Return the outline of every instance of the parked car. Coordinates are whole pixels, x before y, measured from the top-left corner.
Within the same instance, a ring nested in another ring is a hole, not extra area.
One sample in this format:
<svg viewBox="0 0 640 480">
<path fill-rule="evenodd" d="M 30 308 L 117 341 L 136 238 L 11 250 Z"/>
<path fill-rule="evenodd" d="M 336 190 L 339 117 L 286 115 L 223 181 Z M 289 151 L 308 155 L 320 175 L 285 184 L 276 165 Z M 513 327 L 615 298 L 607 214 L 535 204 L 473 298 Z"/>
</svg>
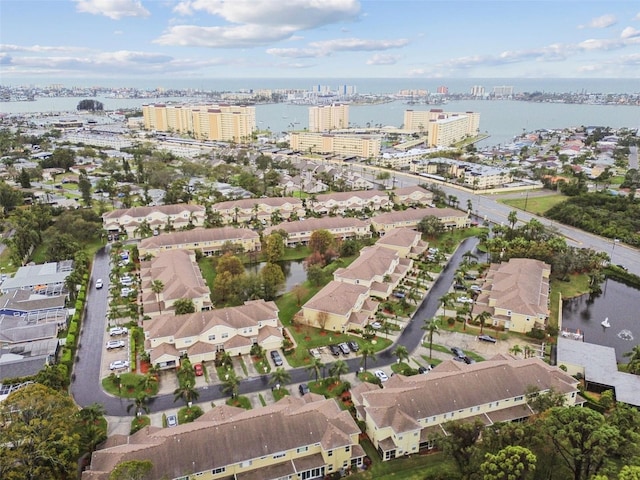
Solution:
<svg viewBox="0 0 640 480">
<path fill-rule="evenodd" d="M 455 357 L 462 358 L 464 358 L 466 355 L 462 349 L 458 347 L 453 347 L 452 346 L 451 351 Z"/>
<path fill-rule="evenodd" d="M 478 285 L 471 285 L 470 289 L 475 292 L 479 292 L 481 291 L 481 287 Z"/>
<path fill-rule="evenodd" d="M 476 361 L 470 357 L 465 355 L 466 356 L 462 357 L 463 361 L 467 364 L 472 364 L 476 363 Z"/>
<path fill-rule="evenodd" d="M 425 374 L 431 371 L 432 367 L 429 365 L 425 366 L 420 366 L 418 369 L 418 373 L 421 374 Z"/>
<path fill-rule="evenodd" d="M 128 333 L 128 329 L 125 327 L 112 327 L 109 331 L 110 336 L 126 335 Z"/>
<path fill-rule="evenodd" d="M 394 297 L 401 299 L 406 297 L 406 296 L 405 292 L 399 291 L 394 291 L 393 294 Z"/>
<path fill-rule="evenodd" d="M 473 303 L 473 299 L 470 298 L 465 296 L 461 296 L 461 297 L 456 298 L 456 302 L 461 303 Z"/>
<path fill-rule="evenodd" d="M 299 385 L 299 391 L 301 395 L 304 395 L 310 392 L 309 386 L 305 383 L 303 383 Z"/>
<path fill-rule="evenodd" d="M 111 340 L 106 343 L 106 347 L 108 351 L 109 350 L 121 348 L 125 347 L 125 342 L 121 340 Z"/>
<path fill-rule="evenodd" d="M 279 352 L 275 351 L 275 350 L 270 352 L 271 357 L 273 361 L 276 366 L 281 366 L 283 365 L 283 361 L 279 353 Z"/>
<path fill-rule="evenodd" d="M 375 372 L 374 370 L 374 374 L 381 382 L 385 382 L 388 380 L 388 376 L 381 370 L 376 370 Z"/>
<path fill-rule="evenodd" d="M 350 351 L 351 351 L 347 343 L 340 343 L 338 346 L 344 356 L 349 355 Z"/>
<path fill-rule="evenodd" d="M 378 330 L 379 329 L 383 326 L 382 325 L 380 322 L 372 322 L 374 323 L 370 323 L 371 328 Z"/>
<path fill-rule="evenodd" d="M 121 297 L 128 297 L 134 290 L 134 289 L 126 287 L 121 289 Z"/>
<path fill-rule="evenodd" d="M 95 283 L 95 288 L 98 289 L 99 289 L 103 288 L 103 280 L 101 279 L 97 279 Z"/>
<path fill-rule="evenodd" d="M 466 273 L 463 278 L 466 280 L 475 280 L 477 279 L 477 275 L 470 273 Z"/>
<path fill-rule="evenodd" d="M 453 285 L 454 290 L 463 291 L 461 290 L 465 290 L 468 288 L 463 284 L 459 284 L 457 283 Z"/>
<path fill-rule="evenodd" d="M 129 366 L 129 361 L 125 360 L 116 360 L 118 361 L 111 362 L 110 365 L 110 370 L 116 370 L 126 368 L 130 367 Z"/>
<path fill-rule="evenodd" d="M 359 346 L 357 342 L 353 341 L 348 341 L 347 344 L 351 350 L 351 351 L 356 352 L 360 351 L 359 350 Z"/>
<path fill-rule="evenodd" d="M 339 346 L 335 344 L 328 345 L 331 352 L 334 356 L 339 356 L 341 352 L 341 350 Z"/>
<path fill-rule="evenodd" d="M 170 415 L 168 416 L 167 417 L 167 426 L 171 428 L 172 427 L 174 427 L 178 425 L 177 416 L 175 415 Z"/>
<path fill-rule="evenodd" d="M 204 370 L 202 364 L 198 363 L 194 365 L 194 371 L 196 376 L 203 376 L 204 374 Z"/>
<path fill-rule="evenodd" d="M 313 349 L 313 348 L 309 350 L 309 351 L 312 357 L 316 358 L 317 359 L 321 359 L 321 354 L 319 350 L 317 349 Z"/>
<path fill-rule="evenodd" d="M 478 338 L 479 340 L 492 343 L 496 343 L 497 341 L 497 339 L 491 336 L 486 334 L 481 334 L 483 335 L 479 335 Z"/>
</svg>

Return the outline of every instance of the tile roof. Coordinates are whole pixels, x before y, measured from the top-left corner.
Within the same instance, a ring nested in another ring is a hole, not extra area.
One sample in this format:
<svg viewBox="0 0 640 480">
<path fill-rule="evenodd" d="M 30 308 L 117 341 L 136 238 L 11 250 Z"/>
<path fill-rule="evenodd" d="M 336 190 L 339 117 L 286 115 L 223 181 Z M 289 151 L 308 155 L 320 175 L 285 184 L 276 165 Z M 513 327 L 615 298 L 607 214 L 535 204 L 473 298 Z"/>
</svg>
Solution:
<svg viewBox="0 0 640 480">
<path fill-rule="evenodd" d="M 225 227 L 208 229 L 200 228 L 169 233 L 164 233 L 141 240 L 139 245 L 139 249 L 144 250 L 159 248 L 174 245 L 181 245 L 197 243 L 242 240 L 255 240 L 259 239 L 259 234 L 252 230 L 243 228 Z"/>
<path fill-rule="evenodd" d="M 323 288 L 302 307 L 305 308 L 331 313 L 344 316 L 348 315 L 354 307 L 360 297 L 368 294 L 368 287 L 361 285 L 355 285 L 334 280 L 330 282 Z"/>
</svg>

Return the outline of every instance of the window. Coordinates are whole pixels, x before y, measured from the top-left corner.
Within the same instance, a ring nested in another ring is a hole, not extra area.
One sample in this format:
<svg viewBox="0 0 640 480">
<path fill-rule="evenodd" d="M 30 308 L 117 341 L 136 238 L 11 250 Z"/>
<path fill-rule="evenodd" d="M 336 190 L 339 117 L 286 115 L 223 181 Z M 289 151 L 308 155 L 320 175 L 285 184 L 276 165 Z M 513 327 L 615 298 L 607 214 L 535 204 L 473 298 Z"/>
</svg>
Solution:
<svg viewBox="0 0 640 480">
<path fill-rule="evenodd" d="M 241 462 L 240 465 L 241 468 L 245 468 L 250 466 L 252 465 L 252 461 L 250 460 L 246 460 L 248 461 Z"/>
<path fill-rule="evenodd" d="M 226 467 L 219 467 L 212 470 L 211 473 L 215 475 L 216 474 L 224 473 L 226 471 Z"/>
<path fill-rule="evenodd" d="M 333 452 L 334 451 L 330 450 L 327 452 L 327 456 L 331 457 L 332 455 L 333 457 Z"/>
<path fill-rule="evenodd" d="M 514 401 L 522 401 L 524 397 L 522 396 L 518 396 L 514 398 Z"/>
<path fill-rule="evenodd" d="M 208 340 L 211 341 L 215 340 L 216 336 L 215 333 L 214 335 L 210 335 L 208 336 Z"/>
<path fill-rule="evenodd" d="M 273 459 L 277 459 L 285 457 L 285 453 L 284 452 L 280 452 L 273 455 Z"/>
<path fill-rule="evenodd" d="M 228 335 L 230 334 L 226 333 L 222 333 L 221 338 L 224 339 L 228 338 Z"/>
<path fill-rule="evenodd" d="M 350 451 L 350 447 L 348 444 L 345 448 L 345 451 L 348 452 Z"/>
<path fill-rule="evenodd" d="M 298 453 L 303 453 L 308 451 L 308 446 L 304 446 L 306 447 L 300 447 L 295 451 Z"/>
</svg>

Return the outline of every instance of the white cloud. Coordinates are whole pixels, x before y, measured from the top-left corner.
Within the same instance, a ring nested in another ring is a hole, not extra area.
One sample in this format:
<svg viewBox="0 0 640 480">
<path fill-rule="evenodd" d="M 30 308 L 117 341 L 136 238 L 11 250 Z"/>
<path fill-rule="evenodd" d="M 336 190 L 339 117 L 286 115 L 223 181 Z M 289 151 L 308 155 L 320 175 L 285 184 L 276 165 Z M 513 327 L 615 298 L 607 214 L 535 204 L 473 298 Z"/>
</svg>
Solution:
<svg viewBox="0 0 640 480">
<path fill-rule="evenodd" d="M 273 0 L 182 0 L 173 10 L 180 15 L 192 15 L 196 13 L 206 13 L 220 18 L 230 24 L 211 26 L 181 25 L 172 26 L 154 42 L 165 45 L 194 46 L 217 48 L 244 48 L 264 45 L 292 38 L 298 32 L 336 23 L 355 20 L 361 8 L 357 0 L 288 0 L 285 6 Z M 200 21 L 207 21 L 200 16 Z"/>
<path fill-rule="evenodd" d="M 76 8 L 79 12 L 97 15 L 103 15 L 114 20 L 118 20 L 125 17 L 146 17 L 150 16 L 150 12 L 145 8 L 139 0 L 73 0 L 77 3 Z"/>
<path fill-rule="evenodd" d="M 636 29 L 632 27 L 626 27 L 621 33 L 621 38 L 626 39 L 634 38 L 640 36 L 640 30 Z"/>
<path fill-rule="evenodd" d="M 309 46 L 317 48 L 323 51 L 333 52 L 338 51 L 376 51 L 404 47 L 410 42 L 406 39 L 386 40 L 371 40 L 355 38 L 347 38 L 345 39 L 336 39 L 332 40 L 311 42 Z"/>
<path fill-rule="evenodd" d="M 617 19 L 614 15 L 608 14 L 592 19 L 587 25 L 581 25 L 577 28 L 594 28 L 599 29 L 611 27 L 617 23 Z"/>
<path fill-rule="evenodd" d="M 50 53 L 55 52 L 72 54 L 72 53 L 89 51 L 89 49 L 82 47 L 58 46 L 47 46 L 37 45 L 25 46 L 9 44 L 0 44 L 0 52 L 16 52 L 39 53 Z"/>
<path fill-rule="evenodd" d="M 280 57 L 291 58 L 314 58 L 318 57 L 325 56 L 325 53 L 317 49 L 297 48 L 272 48 L 265 50 L 268 54 Z"/>
<path fill-rule="evenodd" d="M 391 65 L 396 64 L 399 58 L 398 56 L 385 54 L 376 54 L 366 61 L 367 65 Z"/>
</svg>

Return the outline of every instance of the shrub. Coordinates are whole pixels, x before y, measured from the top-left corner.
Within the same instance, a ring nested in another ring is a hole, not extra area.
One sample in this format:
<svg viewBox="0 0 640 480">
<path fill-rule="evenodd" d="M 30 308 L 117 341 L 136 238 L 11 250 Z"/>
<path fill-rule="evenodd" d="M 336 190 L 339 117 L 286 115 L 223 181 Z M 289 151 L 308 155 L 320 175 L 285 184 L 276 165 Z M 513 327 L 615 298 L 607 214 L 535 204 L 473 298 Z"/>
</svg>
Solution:
<svg viewBox="0 0 640 480">
<path fill-rule="evenodd" d="M 150 418 L 147 416 L 137 416 L 132 420 L 130 434 L 134 434 L 135 433 L 146 426 L 150 425 Z"/>
<path fill-rule="evenodd" d="M 66 337 L 67 346 L 69 346 L 69 348 L 73 348 L 75 346 L 75 342 L 76 338 L 74 334 L 70 333 L 68 333 Z"/>
<path fill-rule="evenodd" d="M 544 330 L 537 328 L 533 328 L 532 330 L 526 333 L 526 336 L 537 339 L 542 340 L 546 337 L 546 333 Z"/>
<path fill-rule="evenodd" d="M 69 326 L 68 333 L 68 334 L 72 334 L 74 335 L 77 333 L 78 329 L 78 324 L 76 321 L 72 321 Z"/>
</svg>

